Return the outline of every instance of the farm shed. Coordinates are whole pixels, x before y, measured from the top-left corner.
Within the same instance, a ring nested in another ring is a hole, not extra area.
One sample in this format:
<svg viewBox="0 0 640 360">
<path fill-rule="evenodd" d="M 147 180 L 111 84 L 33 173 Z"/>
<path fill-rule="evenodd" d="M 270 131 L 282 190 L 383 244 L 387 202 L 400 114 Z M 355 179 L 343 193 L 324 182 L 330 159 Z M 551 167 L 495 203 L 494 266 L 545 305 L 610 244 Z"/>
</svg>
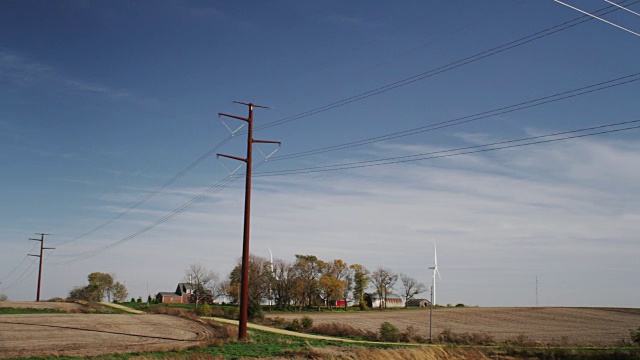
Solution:
<svg viewBox="0 0 640 360">
<path fill-rule="evenodd" d="M 406 302 L 406 306 L 409 307 L 428 307 L 431 305 L 430 301 L 429 301 L 425 299 L 411 299 Z"/>
<path fill-rule="evenodd" d="M 373 308 L 379 308 L 404 307 L 404 303 L 402 299 L 399 295 L 393 294 L 388 294 L 381 298 L 377 294 L 369 293 L 365 293 L 364 298 L 366 302 L 368 307 Z"/>
<path fill-rule="evenodd" d="M 156 300 L 160 303 L 182 303 L 182 296 L 175 294 L 177 293 L 167 292 L 159 292 L 156 296 Z"/>
</svg>

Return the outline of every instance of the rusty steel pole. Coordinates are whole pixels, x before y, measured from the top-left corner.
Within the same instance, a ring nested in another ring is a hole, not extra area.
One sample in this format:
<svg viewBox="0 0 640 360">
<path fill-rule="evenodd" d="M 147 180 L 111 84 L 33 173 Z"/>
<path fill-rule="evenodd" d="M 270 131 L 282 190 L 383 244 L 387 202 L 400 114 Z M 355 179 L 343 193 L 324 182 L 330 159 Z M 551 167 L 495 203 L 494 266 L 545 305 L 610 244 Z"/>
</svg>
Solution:
<svg viewBox="0 0 640 360">
<path fill-rule="evenodd" d="M 40 300 L 41 286 L 42 272 L 43 254 L 43 250 L 48 249 L 53 249 L 55 248 L 50 248 L 44 247 L 44 236 L 49 234 L 48 234 L 41 233 L 36 235 L 41 235 L 41 238 L 39 239 L 30 238 L 29 240 L 38 241 L 41 243 L 40 246 L 40 251 L 39 255 L 27 254 L 30 256 L 39 257 L 39 270 L 37 288 L 37 294 L 36 301 L 39 302 Z"/>
<path fill-rule="evenodd" d="M 219 116 L 225 116 L 248 122 L 247 151 L 246 159 L 233 156 L 221 154 L 216 155 L 246 162 L 245 199 L 243 241 L 242 264 L 240 304 L 239 325 L 238 340 L 246 340 L 247 332 L 248 312 L 249 290 L 249 284 L 250 226 L 251 188 L 252 160 L 252 153 L 253 143 L 275 143 L 279 144 L 281 142 L 265 140 L 253 140 L 253 111 L 254 107 L 265 108 L 267 107 L 257 105 L 250 103 L 235 102 L 249 107 L 249 114 L 248 118 L 244 118 L 233 115 L 219 113 Z"/>
<path fill-rule="evenodd" d="M 243 242 L 242 259 L 241 292 L 239 326 L 239 339 L 244 340 L 246 339 L 248 316 L 249 268 L 249 251 L 250 229 L 250 218 L 252 159 L 253 109 L 253 105 L 249 105 L 248 128 L 247 144 L 246 167 L 245 199 L 244 220 Z"/>
</svg>

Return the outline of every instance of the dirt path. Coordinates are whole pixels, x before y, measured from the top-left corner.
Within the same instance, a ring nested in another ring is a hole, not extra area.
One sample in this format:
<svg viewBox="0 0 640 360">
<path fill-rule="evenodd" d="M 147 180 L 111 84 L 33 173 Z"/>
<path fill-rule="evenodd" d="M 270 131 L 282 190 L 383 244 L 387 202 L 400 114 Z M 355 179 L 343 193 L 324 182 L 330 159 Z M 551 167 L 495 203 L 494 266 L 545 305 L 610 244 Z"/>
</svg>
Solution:
<svg viewBox="0 0 640 360">
<path fill-rule="evenodd" d="M 145 312 L 138 310 L 133 309 L 116 303 L 102 302 L 99 303 L 102 305 L 107 306 L 121 310 L 134 314 L 144 314 Z"/>
<path fill-rule="evenodd" d="M 395 343 L 378 342 L 364 341 L 341 338 L 319 335 L 309 334 L 292 331 L 248 323 L 246 328 L 268 332 L 296 337 L 323 340 L 351 343 L 370 344 L 386 344 L 395 345 L 418 346 L 422 346 L 419 344 Z M 237 325 L 239 321 L 214 317 L 203 317 L 205 319 L 209 319 L 226 324 Z"/>
</svg>

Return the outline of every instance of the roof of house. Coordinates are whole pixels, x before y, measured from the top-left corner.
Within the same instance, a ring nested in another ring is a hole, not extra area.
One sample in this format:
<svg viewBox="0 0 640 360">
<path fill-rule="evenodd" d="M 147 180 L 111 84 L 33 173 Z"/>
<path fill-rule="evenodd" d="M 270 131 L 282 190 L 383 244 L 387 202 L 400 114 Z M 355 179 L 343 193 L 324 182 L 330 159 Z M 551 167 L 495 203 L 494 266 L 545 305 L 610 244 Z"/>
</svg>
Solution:
<svg viewBox="0 0 640 360">
<path fill-rule="evenodd" d="M 388 293 L 390 294 L 386 294 L 386 298 L 389 299 L 402 299 L 401 296 L 397 295 L 398 294 L 394 294 Z M 378 298 L 378 294 L 372 293 L 368 293 L 368 294 L 372 299 L 376 299 Z"/>
<path fill-rule="evenodd" d="M 425 299 L 411 299 L 407 301 L 407 305 L 410 306 L 415 305 L 419 305 L 423 303 L 428 304 L 430 303 L 429 300 Z"/>
<path fill-rule="evenodd" d="M 178 297 L 181 296 L 173 292 L 159 292 L 158 294 L 162 296 L 174 296 Z"/>
</svg>

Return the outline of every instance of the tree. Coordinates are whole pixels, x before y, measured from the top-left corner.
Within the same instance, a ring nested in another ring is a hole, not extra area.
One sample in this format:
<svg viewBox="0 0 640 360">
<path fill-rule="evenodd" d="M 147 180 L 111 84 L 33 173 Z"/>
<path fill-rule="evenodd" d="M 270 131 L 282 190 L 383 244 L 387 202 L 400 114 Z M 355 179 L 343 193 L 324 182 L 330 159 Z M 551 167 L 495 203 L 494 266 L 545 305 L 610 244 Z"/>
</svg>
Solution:
<svg viewBox="0 0 640 360">
<path fill-rule="evenodd" d="M 331 308 L 333 301 L 343 298 L 347 290 L 349 284 L 347 280 L 349 277 L 349 269 L 346 263 L 340 259 L 336 259 L 329 263 L 318 261 L 321 275 L 318 283 L 318 287 L 328 307 Z"/>
<path fill-rule="evenodd" d="M 364 293 L 367 287 L 370 280 L 369 271 L 362 265 L 358 264 L 354 264 L 350 266 L 352 272 L 353 284 L 353 298 L 354 302 L 358 303 L 361 309 L 364 310 L 366 307 L 366 303 L 364 299 Z"/>
<path fill-rule="evenodd" d="M 112 287 L 111 289 L 113 296 L 113 301 L 116 302 L 124 302 L 128 296 L 128 292 L 125 285 L 119 282 L 115 282 Z"/>
<path fill-rule="evenodd" d="M 273 265 L 273 296 L 277 310 L 285 310 L 290 306 L 294 298 L 294 290 L 296 282 L 295 274 L 295 270 L 293 265 L 282 260 L 276 259 Z"/>
<path fill-rule="evenodd" d="M 407 302 L 412 299 L 416 295 L 424 292 L 428 289 L 424 284 L 419 282 L 415 279 L 405 274 L 400 274 L 400 278 L 403 288 L 405 300 L 405 307 L 407 306 Z"/>
<path fill-rule="evenodd" d="M 192 286 L 193 295 L 190 301 L 195 302 L 197 308 L 199 302 L 204 300 L 210 302 L 220 295 L 221 293 L 218 274 L 201 264 L 190 264 L 185 270 L 185 274 L 186 278 Z"/>
<path fill-rule="evenodd" d="M 96 300 L 93 296 L 95 296 L 90 291 L 88 286 L 75 286 L 70 292 L 68 296 L 68 299 L 78 301 L 76 300 L 89 301 L 100 301 L 101 299 Z"/>
<path fill-rule="evenodd" d="M 256 255 L 250 254 L 249 261 L 249 281 L 248 285 L 249 289 L 249 305 L 254 304 L 260 304 L 263 300 L 268 298 L 270 289 L 269 286 L 273 281 L 273 274 L 271 270 L 271 262 L 265 258 Z M 242 268 L 242 259 L 238 259 L 237 264 L 229 275 L 227 286 L 226 284 L 227 294 L 237 300 L 240 295 Z"/>
<path fill-rule="evenodd" d="M 4 294 L 0 294 L 0 302 L 8 301 L 8 296 Z"/>
<path fill-rule="evenodd" d="M 378 269 L 371 274 L 371 280 L 376 289 L 376 293 L 380 299 L 379 308 L 386 307 L 387 294 L 392 293 L 393 286 L 394 286 L 398 279 L 398 275 L 392 272 L 390 269 L 382 267 L 378 267 Z"/>
<path fill-rule="evenodd" d="M 69 293 L 68 298 L 72 300 L 79 300 L 97 302 L 101 302 L 106 295 L 109 302 L 110 302 L 112 298 L 117 301 L 121 301 L 125 299 L 127 295 L 126 287 L 118 282 L 114 282 L 114 276 L 106 273 L 95 272 L 88 275 L 87 277 L 89 284 L 83 287 L 81 286 L 74 287 Z"/>
<path fill-rule="evenodd" d="M 89 282 L 88 289 L 91 294 L 92 301 L 102 301 L 106 294 L 108 302 L 112 301 L 111 300 L 112 288 L 114 281 L 113 276 L 106 273 L 95 272 L 88 275 L 88 280 Z"/>
<path fill-rule="evenodd" d="M 316 256 L 310 255 L 295 255 L 296 261 L 294 265 L 296 281 L 296 289 L 297 301 L 302 308 L 303 305 L 310 306 L 315 305 L 317 299 L 319 295 L 319 286 L 318 282 L 321 274 L 321 269 L 322 263 Z"/>
</svg>

